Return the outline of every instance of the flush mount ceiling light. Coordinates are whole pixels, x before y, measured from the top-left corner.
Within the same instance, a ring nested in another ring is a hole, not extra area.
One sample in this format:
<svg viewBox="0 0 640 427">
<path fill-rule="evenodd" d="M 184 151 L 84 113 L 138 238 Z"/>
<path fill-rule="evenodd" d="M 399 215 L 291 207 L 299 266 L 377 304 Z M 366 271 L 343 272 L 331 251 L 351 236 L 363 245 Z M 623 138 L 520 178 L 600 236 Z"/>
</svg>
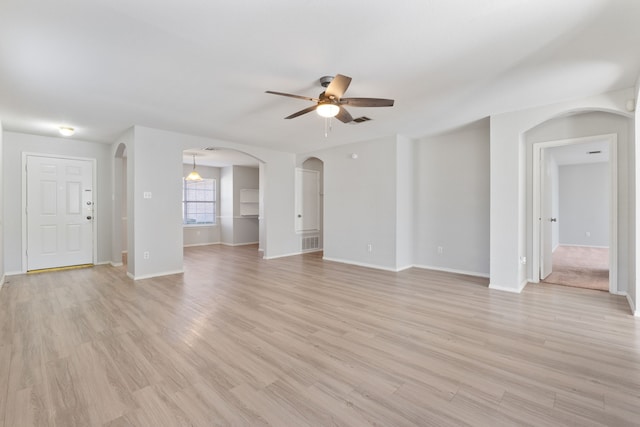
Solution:
<svg viewBox="0 0 640 427">
<path fill-rule="evenodd" d="M 334 117 L 338 114 L 340 110 L 339 106 L 332 103 L 321 103 L 317 106 L 316 110 L 317 114 L 321 116 L 322 117 L 329 118 Z"/>
<path fill-rule="evenodd" d="M 58 129 L 61 135 L 66 136 L 71 136 L 75 133 L 75 129 L 72 127 L 64 126 L 60 126 Z"/>
<path fill-rule="evenodd" d="M 185 178 L 188 181 L 202 181 L 203 179 L 196 170 L 195 155 L 194 153 L 193 155 L 193 169 L 191 173 Z"/>
</svg>

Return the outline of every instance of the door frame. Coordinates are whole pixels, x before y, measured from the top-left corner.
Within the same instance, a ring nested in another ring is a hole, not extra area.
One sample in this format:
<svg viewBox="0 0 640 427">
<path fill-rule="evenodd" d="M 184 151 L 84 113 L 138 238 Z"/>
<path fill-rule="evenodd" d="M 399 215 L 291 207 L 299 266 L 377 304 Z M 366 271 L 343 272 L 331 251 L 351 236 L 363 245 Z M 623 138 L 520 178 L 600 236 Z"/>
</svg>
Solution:
<svg viewBox="0 0 640 427">
<path fill-rule="evenodd" d="M 97 233 L 99 217 L 98 212 L 98 204 L 96 201 L 98 196 L 97 187 L 97 175 L 96 168 L 97 162 L 95 158 L 89 158 L 45 153 L 31 152 L 22 152 L 22 181 L 21 179 L 22 200 L 22 273 L 26 273 L 28 264 L 27 255 L 28 246 L 27 239 L 27 158 L 30 156 L 50 158 L 87 161 L 92 163 L 93 220 L 92 233 L 92 240 L 93 244 L 92 253 L 92 261 L 94 265 L 97 264 Z"/>
<path fill-rule="evenodd" d="M 532 204 L 532 283 L 540 283 L 540 264 L 542 256 L 541 238 L 542 228 L 540 223 L 542 218 L 541 187 L 541 169 L 542 165 L 541 158 L 542 149 L 604 140 L 608 141 L 609 149 L 609 168 L 610 184 L 609 207 L 609 293 L 618 294 L 618 197 L 617 192 L 618 186 L 617 133 L 541 142 L 533 144 L 533 158 L 532 171 L 533 175 Z"/>
</svg>

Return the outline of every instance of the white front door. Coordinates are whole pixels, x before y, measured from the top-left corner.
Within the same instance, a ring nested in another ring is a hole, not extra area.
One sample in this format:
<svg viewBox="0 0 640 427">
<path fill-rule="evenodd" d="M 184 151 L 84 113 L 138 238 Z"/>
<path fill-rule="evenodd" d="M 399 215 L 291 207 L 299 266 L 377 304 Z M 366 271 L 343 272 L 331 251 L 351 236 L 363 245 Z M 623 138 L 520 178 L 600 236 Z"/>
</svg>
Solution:
<svg viewBox="0 0 640 427">
<path fill-rule="evenodd" d="M 88 264 L 93 263 L 93 218 L 94 214 L 93 191 L 93 162 L 89 160 L 44 157 L 28 154 L 27 159 L 26 211 L 27 219 L 27 271 L 49 268 Z"/>
</svg>

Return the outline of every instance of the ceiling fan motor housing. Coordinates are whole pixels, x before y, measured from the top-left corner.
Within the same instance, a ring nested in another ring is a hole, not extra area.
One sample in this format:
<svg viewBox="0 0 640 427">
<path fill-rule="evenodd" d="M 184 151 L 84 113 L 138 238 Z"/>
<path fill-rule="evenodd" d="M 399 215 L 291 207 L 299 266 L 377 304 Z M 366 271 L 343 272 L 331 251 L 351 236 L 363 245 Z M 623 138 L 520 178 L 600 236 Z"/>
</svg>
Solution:
<svg viewBox="0 0 640 427">
<path fill-rule="evenodd" d="M 319 79 L 321 86 L 325 88 L 333 81 L 334 77 L 335 76 L 324 76 Z"/>
</svg>

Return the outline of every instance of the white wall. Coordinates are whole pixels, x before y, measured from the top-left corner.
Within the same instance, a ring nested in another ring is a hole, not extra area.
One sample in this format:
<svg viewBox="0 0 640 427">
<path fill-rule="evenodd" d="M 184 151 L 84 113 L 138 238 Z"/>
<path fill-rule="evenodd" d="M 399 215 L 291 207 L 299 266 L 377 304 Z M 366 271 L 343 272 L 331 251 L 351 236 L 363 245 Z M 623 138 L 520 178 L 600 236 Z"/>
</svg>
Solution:
<svg viewBox="0 0 640 427">
<path fill-rule="evenodd" d="M 410 138 L 398 135 L 397 139 L 396 168 L 396 263 L 395 267 L 398 271 L 413 266 L 414 262 L 414 237 L 415 185 L 414 166 L 415 144 Z"/>
<path fill-rule="evenodd" d="M 128 257 L 130 263 L 133 258 L 135 270 L 131 274 L 135 279 L 183 272 L 183 237 L 181 204 L 182 196 L 182 166 L 183 150 L 178 139 L 164 138 L 151 128 L 135 127 L 134 142 L 127 146 L 127 164 L 131 173 L 127 178 L 133 188 L 128 195 L 128 205 L 130 213 L 128 223 L 134 225 L 132 230 L 135 243 L 133 250 L 129 248 Z M 144 198 L 145 191 L 152 194 L 152 198 Z M 148 260 L 144 256 L 145 252 L 149 254 Z"/>
<path fill-rule="evenodd" d="M 216 180 L 216 224 L 208 225 L 195 225 L 191 226 L 183 225 L 183 246 L 194 246 L 220 243 L 220 198 L 221 194 L 220 187 L 220 168 L 198 165 L 197 170 L 201 177 L 203 178 Z M 193 164 L 183 164 L 183 176 L 186 177 L 193 169 Z"/>
<path fill-rule="evenodd" d="M 456 271 L 488 277 L 489 270 L 489 120 L 483 120 L 465 128 L 441 135 L 421 139 L 416 142 L 415 151 L 415 264 L 422 267 Z M 442 254 L 438 254 L 438 247 L 442 247 Z"/>
<path fill-rule="evenodd" d="M 324 258 L 331 260 L 392 270 L 396 270 L 396 187 L 397 181 L 396 170 L 397 140 L 395 136 L 339 146 L 301 155 L 300 158 L 317 157 L 324 162 Z M 293 225 L 293 209 L 290 214 Z M 353 153 L 358 156 L 354 160 Z M 367 250 L 371 244 L 371 251 Z"/>
<path fill-rule="evenodd" d="M 233 169 L 232 165 L 221 169 L 220 174 L 220 242 L 226 244 L 233 244 L 234 210 Z"/>
<path fill-rule="evenodd" d="M 233 209 L 234 222 L 233 227 L 233 244 L 238 245 L 254 243 L 258 243 L 259 239 L 258 221 L 258 217 L 243 217 L 240 213 L 240 193 L 242 189 L 259 189 L 259 169 L 254 167 L 238 166 L 233 166 L 233 190 L 234 194 L 233 199 L 234 204 Z"/>
<path fill-rule="evenodd" d="M 4 249 L 4 198 L 5 200 L 4 191 L 4 185 L 5 179 L 3 175 L 4 166 L 3 163 L 3 159 L 4 155 L 3 150 L 3 129 L 2 122 L 0 119 L 0 285 L 1 287 L 5 280 L 5 272 Z"/>
<path fill-rule="evenodd" d="M 22 161 L 22 153 L 25 152 L 96 159 L 96 212 L 95 223 L 97 227 L 97 263 L 109 262 L 111 257 L 111 173 L 112 165 L 109 145 L 82 141 L 74 139 L 57 138 L 9 132 L 3 132 L 2 151 L 2 175 L 4 199 L 4 247 L 5 273 L 10 274 L 18 274 L 26 271 L 26 266 L 22 266 L 22 255 L 25 249 L 22 245 L 22 190 L 20 182 L 23 178 Z"/>
<path fill-rule="evenodd" d="M 184 150 L 196 147 L 209 147 L 233 149 L 246 153 L 265 162 L 264 208 L 265 234 L 265 258 L 273 258 L 296 253 L 296 238 L 293 226 L 293 210 L 295 155 L 224 141 L 167 131 L 136 126 L 126 133 L 132 139 L 127 141 L 128 182 L 131 188 L 128 195 L 129 223 L 134 235 L 129 237 L 129 274 L 136 278 L 167 274 L 182 270 L 182 254 L 183 238 L 181 206 L 182 154 Z M 143 192 L 152 192 L 153 198 L 143 199 Z M 142 257 L 145 251 L 150 251 L 150 257 L 147 261 Z"/>
<path fill-rule="evenodd" d="M 631 117 L 625 108 L 627 100 L 634 98 L 634 91 L 629 89 L 588 98 L 491 116 L 490 132 L 491 136 L 490 149 L 491 172 L 490 191 L 491 200 L 490 217 L 490 287 L 515 292 L 521 291 L 528 277 L 526 265 L 519 264 L 520 256 L 526 256 L 531 242 L 527 235 L 528 231 L 526 210 L 528 185 L 522 185 L 527 182 L 530 174 L 530 156 L 526 155 L 528 150 L 524 143 L 523 134 L 534 127 L 555 117 L 567 115 L 567 113 L 594 110 L 612 112 Z M 626 198 L 627 210 L 620 209 L 621 215 L 629 217 L 628 204 L 629 177 L 628 173 L 621 178 L 619 189 L 620 199 Z M 621 265 L 628 274 L 623 278 L 628 280 L 629 263 Z M 629 163 L 626 157 L 621 159 L 627 165 L 622 167 L 628 169 Z M 629 253 L 627 245 L 618 254 Z M 628 239 L 623 240 L 628 246 Z M 624 276 L 619 274 L 620 280 Z"/>
<path fill-rule="evenodd" d="M 588 164 L 564 165 L 559 167 L 559 209 L 558 222 L 560 230 L 560 244 L 602 247 L 609 247 L 609 195 L 610 191 L 609 164 L 601 162 Z"/>
</svg>

